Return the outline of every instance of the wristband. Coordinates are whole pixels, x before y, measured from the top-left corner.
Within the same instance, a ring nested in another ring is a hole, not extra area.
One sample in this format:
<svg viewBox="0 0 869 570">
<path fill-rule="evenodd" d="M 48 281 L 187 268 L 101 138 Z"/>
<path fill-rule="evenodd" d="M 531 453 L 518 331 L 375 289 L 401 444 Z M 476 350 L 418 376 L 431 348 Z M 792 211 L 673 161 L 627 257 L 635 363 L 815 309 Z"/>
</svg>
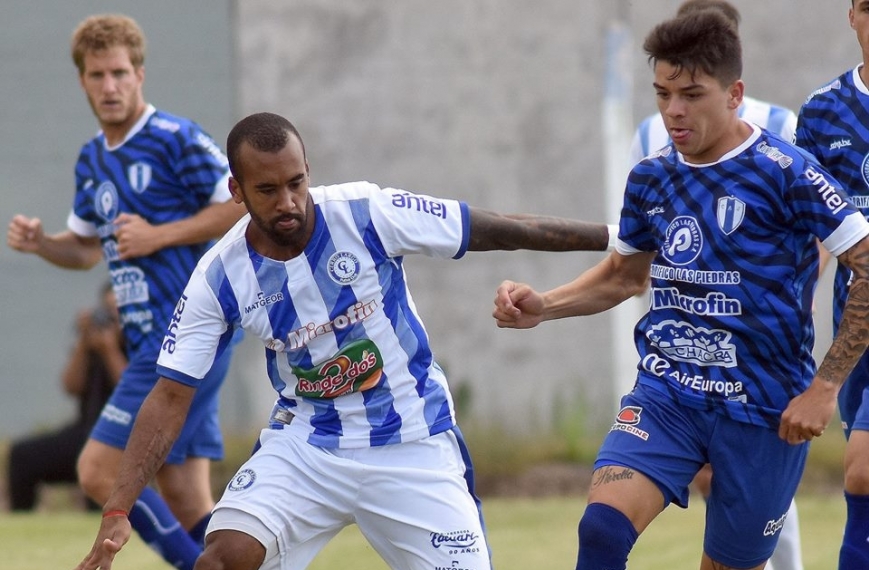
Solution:
<svg viewBox="0 0 869 570">
<path fill-rule="evenodd" d="M 119 516 L 128 517 L 128 512 L 124 510 L 110 510 L 102 513 L 102 518 L 105 518 Z"/>
<path fill-rule="evenodd" d="M 611 251 L 615 250 L 618 235 L 619 225 L 607 224 L 608 234 L 608 240 L 607 251 Z"/>
</svg>

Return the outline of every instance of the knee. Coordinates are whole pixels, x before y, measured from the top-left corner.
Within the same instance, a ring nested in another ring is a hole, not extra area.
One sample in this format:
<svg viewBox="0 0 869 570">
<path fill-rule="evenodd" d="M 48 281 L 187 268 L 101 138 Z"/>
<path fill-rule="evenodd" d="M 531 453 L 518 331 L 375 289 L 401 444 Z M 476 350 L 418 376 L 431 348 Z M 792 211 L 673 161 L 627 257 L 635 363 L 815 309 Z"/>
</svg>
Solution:
<svg viewBox="0 0 869 570">
<path fill-rule="evenodd" d="M 865 468 L 859 468 L 855 465 L 850 465 L 845 472 L 844 487 L 847 492 L 857 495 L 869 495 L 869 469 Z"/>
<path fill-rule="evenodd" d="M 588 505 L 579 524 L 579 562 L 577 567 L 588 568 L 626 568 L 628 555 L 638 537 L 638 533 L 628 518 L 617 509 L 601 503 L 593 503 Z"/>
<path fill-rule="evenodd" d="M 102 465 L 92 454 L 83 453 L 79 457 L 77 464 L 77 474 L 79 486 L 88 497 L 98 503 L 102 504 L 107 499 L 115 480 L 115 474 L 114 470 Z"/>
</svg>

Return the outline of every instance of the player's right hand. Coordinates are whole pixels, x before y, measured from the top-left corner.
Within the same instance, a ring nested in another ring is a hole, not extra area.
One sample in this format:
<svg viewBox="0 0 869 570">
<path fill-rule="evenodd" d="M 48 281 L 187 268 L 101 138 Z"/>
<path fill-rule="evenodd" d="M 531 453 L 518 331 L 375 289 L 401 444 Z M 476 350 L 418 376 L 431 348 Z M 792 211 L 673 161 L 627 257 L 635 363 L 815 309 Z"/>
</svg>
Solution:
<svg viewBox="0 0 869 570">
<path fill-rule="evenodd" d="M 495 319 L 499 328 L 516 328 L 520 329 L 531 328 L 539 324 L 542 320 L 544 305 L 542 296 L 528 285 L 507 280 L 497 288 L 494 302 L 495 306 L 492 315 Z"/>
<path fill-rule="evenodd" d="M 30 218 L 26 216 L 18 214 L 13 217 L 8 227 L 7 234 L 7 243 L 9 247 L 18 251 L 26 253 L 38 253 L 45 235 L 41 220 L 38 218 Z"/>
<path fill-rule="evenodd" d="M 109 516 L 102 519 L 98 535 L 90 552 L 75 570 L 110 570 L 115 556 L 128 541 L 131 534 L 131 526 L 127 517 L 123 516 Z"/>
</svg>

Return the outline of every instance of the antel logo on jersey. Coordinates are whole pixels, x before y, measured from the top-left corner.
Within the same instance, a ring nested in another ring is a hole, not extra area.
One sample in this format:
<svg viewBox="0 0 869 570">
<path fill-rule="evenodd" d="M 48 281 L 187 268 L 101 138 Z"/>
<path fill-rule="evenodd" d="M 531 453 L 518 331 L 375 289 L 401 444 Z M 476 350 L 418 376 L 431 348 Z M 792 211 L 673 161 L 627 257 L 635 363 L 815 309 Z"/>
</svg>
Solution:
<svg viewBox="0 0 869 570">
<path fill-rule="evenodd" d="M 251 469 L 243 469 L 236 474 L 229 483 L 228 486 L 228 491 L 240 491 L 251 487 L 254 483 L 257 477 L 256 473 Z"/>
<path fill-rule="evenodd" d="M 346 285 L 355 281 L 358 277 L 360 273 L 360 263 L 358 258 L 352 252 L 344 251 L 340 251 L 332 254 L 327 263 L 327 268 L 330 278 L 336 283 L 340 285 Z"/>
<path fill-rule="evenodd" d="M 118 216 L 119 210 L 119 201 L 117 189 L 111 181 L 105 181 L 99 185 L 94 196 L 94 207 L 96 212 L 101 218 L 107 222 L 111 222 Z"/>
<path fill-rule="evenodd" d="M 678 216 L 671 222 L 666 231 L 666 238 L 662 253 L 665 258 L 675 265 L 685 265 L 693 262 L 698 257 L 703 245 L 703 237 L 696 219 L 688 216 Z"/>
</svg>

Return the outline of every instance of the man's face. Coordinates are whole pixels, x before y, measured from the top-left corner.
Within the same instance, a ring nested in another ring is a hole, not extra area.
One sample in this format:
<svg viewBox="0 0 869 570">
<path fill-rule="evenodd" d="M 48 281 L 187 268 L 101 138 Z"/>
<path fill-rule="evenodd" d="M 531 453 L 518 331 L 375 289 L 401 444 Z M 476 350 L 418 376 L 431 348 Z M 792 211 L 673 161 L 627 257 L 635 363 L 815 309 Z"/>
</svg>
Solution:
<svg viewBox="0 0 869 570">
<path fill-rule="evenodd" d="M 135 69 L 131 62 L 128 51 L 125 47 L 117 46 L 109 49 L 86 53 L 84 59 L 84 70 L 80 77 L 80 83 L 86 94 L 90 105 L 102 128 L 108 134 L 113 131 L 124 133 L 138 120 L 145 105 L 142 92 L 145 70 L 141 67 Z"/>
<path fill-rule="evenodd" d="M 726 136 L 733 123 L 735 112 L 742 100 L 743 86 L 741 81 L 736 81 L 725 89 L 718 80 L 699 70 L 693 76 L 685 69 L 674 78 L 677 68 L 665 61 L 658 61 L 655 65 L 654 87 L 656 91 L 658 107 L 670 136 L 679 152 L 690 162 L 698 164 L 714 162 L 733 147 Z"/>
<path fill-rule="evenodd" d="M 261 254 L 275 259 L 284 260 L 299 254 L 304 248 L 313 230 L 313 214 L 309 211 L 308 168 L 301 142 L 291 134 L 288 143 L 278 152 L 260 152 L 245 141 L 239 149 L 239 165 L 241 181 L 233 177 L 230 181 L 230 189 L 236 202 L 245 204 L 253 222 L 248 231 L 248 237 L 255 249 Z"/>
<path fill-rule="evenodd" d="M 869 54 L 869 0 L 855 0 L 849 12 L 849 22 L 851 27 L 856 33 L 858 41 L 864 54 L 864 60 Z"/>
</svg>

